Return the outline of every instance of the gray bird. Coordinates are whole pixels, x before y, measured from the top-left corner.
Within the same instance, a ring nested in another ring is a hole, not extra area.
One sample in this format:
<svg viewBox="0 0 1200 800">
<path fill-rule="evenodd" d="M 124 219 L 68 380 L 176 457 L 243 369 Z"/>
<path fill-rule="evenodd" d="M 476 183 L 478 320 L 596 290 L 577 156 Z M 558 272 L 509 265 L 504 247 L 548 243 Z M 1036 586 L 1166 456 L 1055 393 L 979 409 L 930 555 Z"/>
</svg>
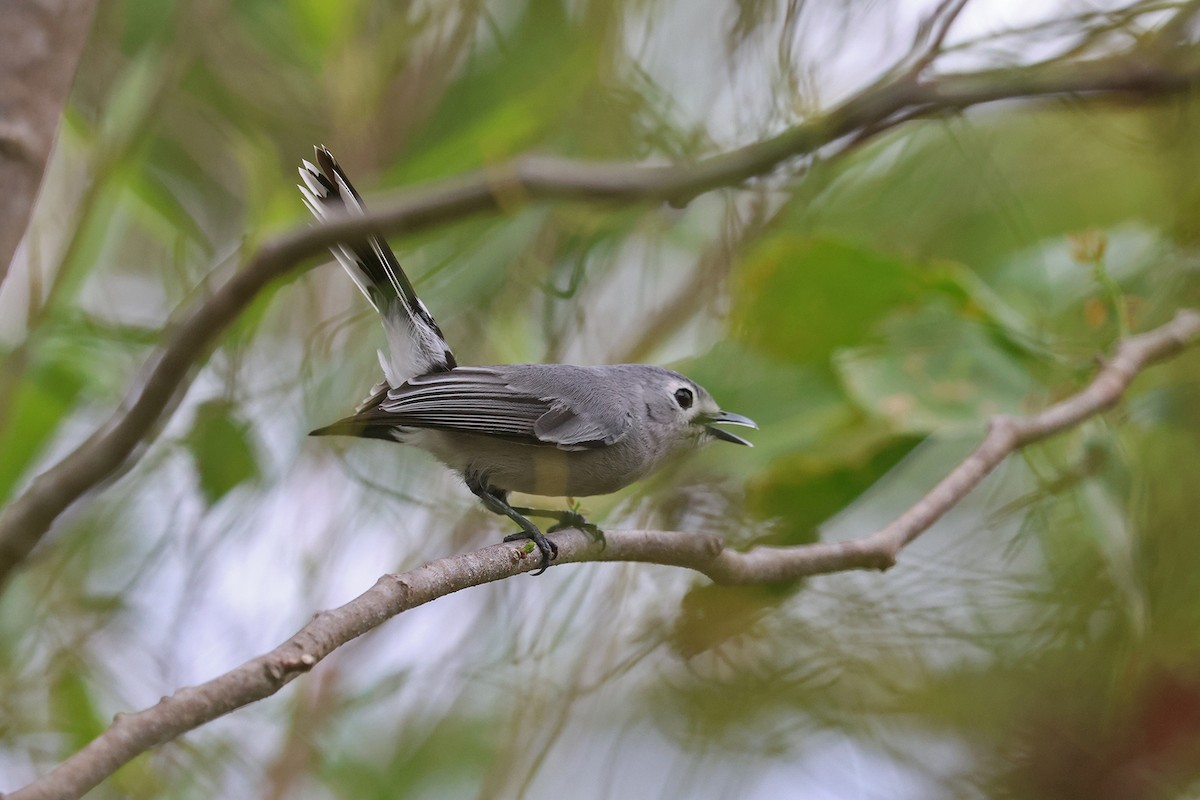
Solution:
<svg viewBox="0 0 1200 800">
<path fill-rule="evenodd" d="M 385 377 L 350 416 L 314 431 L 310 435 L 345 435 L 399 442 L 424 449 L 461 475 L 467 486 L 490 511 L 507 516 L 522 529 L 504 540 L 531 539 L 542 555 L 540 574 L 557 554 L 557 547 L 525 515 L 557 519 L 553 530 L 574 526 L 601 535 L 575 511 L 548 511 L 515 507 L 507 502 L 510 491 L 546 496 L 582 497 L 613 492 L 650 474 L 675 455 L 717 439 L 749 446 L 746 440 L 714 425 L 722 423 L 758 427 L 751 419 L 722 410 L 704 388 L 677 372 L 649 365 L 576 366 L 553 364 L 459 366 L 442 333 L 383 237 L 373 235 L 331 247 L 332 252 L 382 318 L 389 354 L 378 353 Z M 328 149 L 316 147 L 316 165 L 304 160 L 300 169 L 303 200 L 318 220 L 365 212 L 361 199 Z"/>
</svg>

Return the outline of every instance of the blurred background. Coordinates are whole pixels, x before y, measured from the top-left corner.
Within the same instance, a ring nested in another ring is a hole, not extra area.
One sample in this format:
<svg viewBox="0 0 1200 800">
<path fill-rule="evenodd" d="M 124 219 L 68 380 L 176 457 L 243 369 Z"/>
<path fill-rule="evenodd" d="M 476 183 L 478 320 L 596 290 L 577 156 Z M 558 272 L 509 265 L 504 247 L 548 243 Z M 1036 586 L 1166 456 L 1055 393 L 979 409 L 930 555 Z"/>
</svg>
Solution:
<svg viewBox="0 0 1200 800">
<path fill-rule="evenodd" d="M 281 692 L 135 760 L 92 797 L 1170 798 L 1200 794 L 1200 356 L 1192 352 L 1143 375 L 1120 408 L 1012 458 L 884 574 L 836 574 L 782 587 L 719 588 L 684 570 L 640 564 L 572 565 L 459 593 L 405 614 L 347 646 Z M 586 499 L 583 510 L 602 525 L 721 532 L 735 548 L 866 535 L 919 498 L 977 442 L 991 413 L 1033 411 L 1079 388 L 1123 330 L 1145 330 L 1200 302 L 1200 104 L 1179 95 L 1146 103 L 1010 102 L 901 126 L 858 147 L 833 147 L 744 186 L 709 192 L 685 206 L 529 203 L 391 242 L 463 363 L 640 361 L 675 367 L 703 383 L 723 405 L 758 420 L 754 449 L 720 446 L 618 495 Z M 907 53 L 933 0 L 463 0 L 456 2 L 129 0 L 101 4 L 30 230 L 0 294 L 0 504 L 81 440 L 121 402 L 177 310 L 203 297 L 269 235 L 307 224 L 294 169 L 316 143 L 328 144 L 367 199 L 532 152 L 584 159 L 674 163 L 762 140 L 869 86 Z M 219 342 L 156 438 L 127 471 L 73 506 L 0 596 L 0 778 L 12 790 L 77 750 L 123 712 L 212 677 L 278 644 L 319 610 L 352 599 L 382 574 L 494 542 L 510 530 L 429 456 L 388 443 L 306 438 L 307 431 L 348 413 L 378 377 L 379 324 L 347 276 L 330 262 L 272 286 Z M 972 1 L 958 19 L 932 72 L 1017 66 L 1064 53 L 1105 52 L 1136 42 L 1183 3 Z"/>
</svg>

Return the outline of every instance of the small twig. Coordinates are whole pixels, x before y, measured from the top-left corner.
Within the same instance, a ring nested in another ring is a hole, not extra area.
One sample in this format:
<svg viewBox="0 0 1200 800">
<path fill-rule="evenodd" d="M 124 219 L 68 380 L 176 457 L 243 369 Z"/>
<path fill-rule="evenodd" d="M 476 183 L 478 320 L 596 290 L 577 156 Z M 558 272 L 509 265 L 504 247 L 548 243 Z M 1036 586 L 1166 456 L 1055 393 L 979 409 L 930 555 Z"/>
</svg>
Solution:
<svg viewBox="0 0 1200 800">
<path fill-rule="evenodd" d="M 912 49 L 916 55 L 909 70 L 909 75 L 918 76 L 928 68 L 942 53 L 947 36 L 969 0 L 942 0 L 930 15 L 919 24 Z"/>
<path fill-rule="evenodd" d="M 646 530 L 609 531 L 605 550 L 581 531 L 565 531 L 552 535 L 559 548 L 558 563 L 593 561 L 633 561 L 691 568 L 723 584 L 772 583 L 855 569 L 887 569 L 894 565 L 899 552 L 952 508 L 1012 452 L 1070 428 L 1116 404 L 1136 375 L 1152 364 L 1170 358 L 1200 340 L 1200 311 L 1181 310 L 1169 324 L 1123 341 L 1092 381 L 1079 392 L 1029 417 L 995 416 L 982 443 L 915 505 L 883 529 L 855 540 L 786 547 L 756 547 L 745 553 L 726 550 L 720 537 L 701 533 Z M 118 716 L 109 729 L 40 779 L 8 796 L 8 800 L 44 800 L 79 797 L 137 755 L 243 706 L 270 696 L 342 645 L 403 612 L 462 589 L 518 575 L 539 567 L 539 559 L 526 557 L 519 545 L 501 544 L 453 557 L 440 559 L 403 574 L 382 576 L 372 588 L 340 608 L 318 612 L 306 626 L 277 648 L 199 686 L 184 688 L 144 711 Z"/>
<path fill-rule="evenodd" d="M 968 52 L 983 45 L 996 45 L 1007 40 L 1014 39 L 1026 42 L 1062 37 L 1082 30 L 1084 39 L 1089 40 L 1095 35 L 1113 32 L 1124 27 L 1131 27 L 1139 18 L 1179 9 L 1183 4 L 1175 0 L 1169 2 L 1143 3 L 1130 8 L 1087 11 L 1071 16 L 1049 19 L 962 39 L 952 44 L 942 46 L 942 54 Z M 1060 53 L 1053 58 L 1059 58 L 1064 54 Z"/>
</svg>

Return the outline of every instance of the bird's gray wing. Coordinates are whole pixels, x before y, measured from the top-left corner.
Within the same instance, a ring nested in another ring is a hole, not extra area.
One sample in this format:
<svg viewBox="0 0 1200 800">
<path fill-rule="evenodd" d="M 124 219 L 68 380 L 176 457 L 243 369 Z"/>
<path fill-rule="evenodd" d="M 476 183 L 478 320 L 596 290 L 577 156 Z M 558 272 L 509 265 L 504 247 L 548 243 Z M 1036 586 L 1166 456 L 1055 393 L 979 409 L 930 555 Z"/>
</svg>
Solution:
<svg viewBox="0 0 1200 800">
<path fill-rule="evenodd" d="M 533 444 L 551 445 L 570 450 L 597 448 L 613 444 L 625 435 L 627 426 L 624 420 L 603 420 L 587 412 L 587 404 L 569 396 L 555 396 L 541 381 L 531 382 L 511 374 L 505 368 L 459 367 L 448 371 L 414 377 L 404 384 L 387 392 L 378 404 L 348 419 L 362 425 L 387 425 L 399 427 L 431 428 L 458 432 L 507 437 Z"/>
</svg>

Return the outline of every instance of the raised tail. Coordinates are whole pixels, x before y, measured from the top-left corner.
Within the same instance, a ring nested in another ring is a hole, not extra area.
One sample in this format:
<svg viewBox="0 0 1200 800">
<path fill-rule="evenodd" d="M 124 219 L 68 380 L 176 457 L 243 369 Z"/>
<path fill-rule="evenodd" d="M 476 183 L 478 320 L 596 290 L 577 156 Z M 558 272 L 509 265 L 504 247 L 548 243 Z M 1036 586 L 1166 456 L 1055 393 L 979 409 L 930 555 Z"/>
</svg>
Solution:
<svg viewBox="0 0 1200 800">
<path fill-rule="evenodd" d="M 412 376 L 453 369 L 457 361 L 433 317 L 418 296 L 387 242 L 380 236 L 372 234 L 358 240 L 338 243 L 329 249 L 380 315 L 388 340 L 390 354 L 380 358 L 388 384 L 396 387 Z M 319 145 L 315 149 L 316 165 L 304 160 L 299 170 L 303 183 L 298 185 L 306 205 L 318 220 L 326 220 L 347 214 L 360 215 L 365 214 L 362 200 L 328 149 Z"/>
</svg>

